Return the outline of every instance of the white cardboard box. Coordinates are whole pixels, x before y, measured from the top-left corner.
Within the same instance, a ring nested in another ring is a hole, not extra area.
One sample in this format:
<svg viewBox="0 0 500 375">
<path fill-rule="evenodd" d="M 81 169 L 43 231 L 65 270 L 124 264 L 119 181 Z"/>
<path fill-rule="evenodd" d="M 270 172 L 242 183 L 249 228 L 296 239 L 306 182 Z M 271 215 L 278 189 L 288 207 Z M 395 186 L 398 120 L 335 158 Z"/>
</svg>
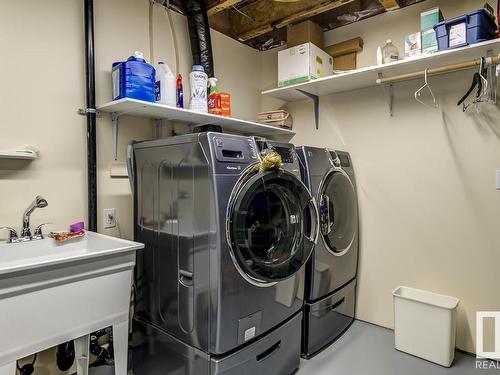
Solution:
<svg viewBox="0 0 500 375">
<path fill-rule="evenodd" d="M 278 86 L 281 87 L 323 77 L 333 75 L 333 58 L 315 45 L 311 43 L 305 43 L 282 51 L 278 52 Z"/>
</svg>

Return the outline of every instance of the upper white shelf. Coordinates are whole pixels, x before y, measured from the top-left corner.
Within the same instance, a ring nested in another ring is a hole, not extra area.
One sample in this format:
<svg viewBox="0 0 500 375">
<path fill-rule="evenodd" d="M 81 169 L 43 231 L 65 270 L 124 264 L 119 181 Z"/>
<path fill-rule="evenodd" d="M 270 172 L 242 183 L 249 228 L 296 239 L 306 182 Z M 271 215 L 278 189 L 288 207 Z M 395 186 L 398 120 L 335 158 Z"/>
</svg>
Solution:
<svg viewBox="0 0 500 375">
<path fill-rule="evenodd" d="M 453 64 L 477 58 L 482 56 L 486 56 L 487 51 L 491 51 L 495 54 L 500 53 L 500 38 L 460 48 L 439 52 L 433 54 L 406 59 L 387 64 L 367 67 L 294 85 L 263 91 L 262 94 L 271 96 L 286 101 L 293 101 L 305 99 L 304 95 L 296 90 L 301 90 L 314 95 L 321 96 L 363 88 L 372 87 L 377 85 L 376 81 L 381 73 L 383 77 L 394 76 L 437 67 L 444 65 Z"/>
<path fill-rule="evenodd" d="M 133 99 L 125 98 L 110 102 L 98 107 L 98 111 L 104 112 L 115 113 L 118 115 L 126 115 L 159 119 L 164 119 L 187 124 L 194 126 L 209 125 L 217 125 L 221 126 L 223 130 L 228 132 L 249 135 L 287 135 L 292 136 L 296 133 L 291 130 L 260 123 L 193 111 L 186 109 L 178 108 L 156 103 L 149 102 Z"/>
<path fill-rule="evenodd" d="M 35 151 L 27 150 L 0 150 L 0 159 L 16 159 L 33 160 L 37 158 L 37 154 Z"/>
</svg>

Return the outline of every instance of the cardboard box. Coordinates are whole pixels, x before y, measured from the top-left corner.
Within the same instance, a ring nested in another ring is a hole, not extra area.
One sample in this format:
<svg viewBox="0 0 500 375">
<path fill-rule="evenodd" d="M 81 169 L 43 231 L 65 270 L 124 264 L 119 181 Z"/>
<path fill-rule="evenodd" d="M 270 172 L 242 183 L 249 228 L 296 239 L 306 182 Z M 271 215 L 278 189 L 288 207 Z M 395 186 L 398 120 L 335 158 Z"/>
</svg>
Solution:
<svg viewBox="0 0 500 375">
<path fill-rule="evenodd" d="M 357 68 L 357 56 L 356 51 L 352 53 L 347 54 L 340 56 L 334 57 L 333 60 L 333 67 L 334 71 L 344 71 L 353 70 Z"/>
<path fill-rule="evenodd" d="M 418 56 L 420 55 L 422 51 L 421 38 L 421 34 L 422 33 L 418 32 L 406 36 L 405 39 L 405 57 L 411 57 Z"/>
<path fill-rule="evenodd" d="M 321 27 L 315 23 L 309 20 L 293 25 L 287 25 L 287 48 L 289 48 L 300 45 L 306 43 L 312 43 L 318 47 L 323 49 L 323 31 Z"/>
<path fill-rule="evenodd" d="M 212 94 L 208 97 L 208 113 L 229 117 L 231 116 L 231 101 L 230 94 L 225 92 L 220 92 Z"/>
<path fill-rule="evenodd" d="M 362 51 L 363 47 L 363 41 L 360 37 L 345 41 L 326 47 L 324 51 L 333 57 L 333 69 L 336 70 L 346 71 L 347 70 L 353 70 L 357 68 L 357 52 Z"/>
<path fill-rule="evenodd" d="M 421 40 L 422 54 L 426 54 L 438 52 L 438 48 L 436 34 L 433 28 L 428 30 L 424 31 L 421 32 Z"/>
<path fill-rule="evenodd" d="M 323 77 L 333 75 L 333 58 L 315 45 L 311 43 L 305 43 L 282 51 L 278 52 L 278 86 L 281 87 Z"/>
<path fill-rule="evenodd" d="M 355 52 L 359 52 L 362 51 L 364 42 L 362 38 L 359 37 L 352 39 L 335 44 L 324 48 L 324 51 L 333 57 L 341 56 Z"/>
<path fill-rule="evenodd" d="M 420 31 L 425 31 L 433 28 L 435 24 L 436 24 L 444 20 L 442 13 L 439 7 L 436 7 L 420 13 Z"/>
</svg>

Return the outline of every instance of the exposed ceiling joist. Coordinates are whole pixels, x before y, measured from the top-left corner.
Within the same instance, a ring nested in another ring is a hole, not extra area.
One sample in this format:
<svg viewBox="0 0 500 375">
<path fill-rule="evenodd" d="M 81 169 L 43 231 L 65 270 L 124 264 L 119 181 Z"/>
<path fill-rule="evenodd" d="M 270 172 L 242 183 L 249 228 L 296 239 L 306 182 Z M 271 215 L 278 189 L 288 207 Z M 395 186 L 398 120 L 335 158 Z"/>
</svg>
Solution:
<svg viewBox="0 0 500 375">
<path fill-rule="evenodd" d="M 272 23 L 255 28 L 238 35 L 237 39 L 243 42 L 265 34 L 271 31 L 275 28 L 282 28 L 292 23 L 307 19 L 314 16 L 337 8 L 344 5 L 351 3 L 356 0 L 333 0 L 335 1 L 322 2 L 312 7 L 290 15 Z"/>
<path fill-rule="evenodd" d="M 324 3 L 317 6 L 301 12 L 286 17 L 275 25 L 276 28 L 280 28 L 285 27 L 289 24 L 303 20 L 317 15 L 337 8 L 346 4 L 353 2 L 355 0 L 338 0 Z"/>
<path fill-rule="evenodd" d="M 244 0 L 222 0 L 221 2 L 207 9 L 207 12 L 208 16 L 212 16 L 218 13 L 234 6 L 243 1 Z"/>
<path fill-rule="evenodd" d="M 259 28 L 254 29 L 239 35 L 237 38 L 239 41 L 244 42 L 246 41 L 265 34 L 269 32 L 273 31 L 274 28 L 270 25 L 266 25 Z"/>
<path fill-rule="evenodd" d="M 210 26 L 218 31 L 251 47 L 260 50 L 265 50 L 283 45 L 286 41 L 287 35 L 287 30 L 286 26 L 310 19 L 321 27 L 324 31 L 330 30 L 393 10 L 403 8 L 426 0 L 302 0 L 290 2 L 286 0 L 203 0 L 209 15 Z M 174 4 L 180 5 L 183 0 L 169 0 Z"/>
<path fill-rule="evenodd" d="M 396 0 L 378 0 L 381 5 L 388 11 L 399 9 L 401 6 L 401 4 Z"/>
</svg>

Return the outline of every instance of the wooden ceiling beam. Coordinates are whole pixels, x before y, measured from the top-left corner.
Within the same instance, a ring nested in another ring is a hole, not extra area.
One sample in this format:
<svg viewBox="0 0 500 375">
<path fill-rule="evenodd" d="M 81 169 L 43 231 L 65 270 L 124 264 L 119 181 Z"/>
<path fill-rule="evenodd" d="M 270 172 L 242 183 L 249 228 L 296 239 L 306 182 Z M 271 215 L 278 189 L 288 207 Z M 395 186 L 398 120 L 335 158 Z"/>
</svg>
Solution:
<svg viewBox="0 0 500 375">
<path fill-rule="evenodd" d="M 400 8 L 401 6 L 400 2 L 396 0 L 378 0 L 381 5 L 387 10 L 385 11 L 390 11 L 395 10 Z"/>
<path fill-rule="evenodd" d="M 215 5 L 207 9 L 207 14 L 209 17 L 234 6 L 244 1 L 242 0 L 222 0 L 222 1 Z"/>
<path fill-rule="evenodd" d="M 351 3 L 356 0 L 337 0 L 324 3 L 322 3 L 317 6 L 289 16 L 283 19 L 274 25 L 276 28 L 280 28 L 285 27 L 289 24 L 310 18 L 322 13 L 335 9 L 346 4 Z"/>
<path fill-rule="evenodd" d="M 243 42 L 265 34 L 274 30 L 274 28 L 270 25 L 265 25 L 263 26 L 238 35 L 237 39 L 242 42 Z"/>
<path fill-rule="evenodd" d="M 332 10 L 344 5 L 354 2 L 356 0 L 335 0 L 333 1 L 323 2 L 308 9 L 306 9 L 288 16 L 272 23 L 267 24 L 245 32 L 237 36 L 237 39 L 243 42 L 270 32 L 275 28 L 281 28 L 285 27 L 289 24 L 310 18 L 322 13 Z"/>
</svg>

